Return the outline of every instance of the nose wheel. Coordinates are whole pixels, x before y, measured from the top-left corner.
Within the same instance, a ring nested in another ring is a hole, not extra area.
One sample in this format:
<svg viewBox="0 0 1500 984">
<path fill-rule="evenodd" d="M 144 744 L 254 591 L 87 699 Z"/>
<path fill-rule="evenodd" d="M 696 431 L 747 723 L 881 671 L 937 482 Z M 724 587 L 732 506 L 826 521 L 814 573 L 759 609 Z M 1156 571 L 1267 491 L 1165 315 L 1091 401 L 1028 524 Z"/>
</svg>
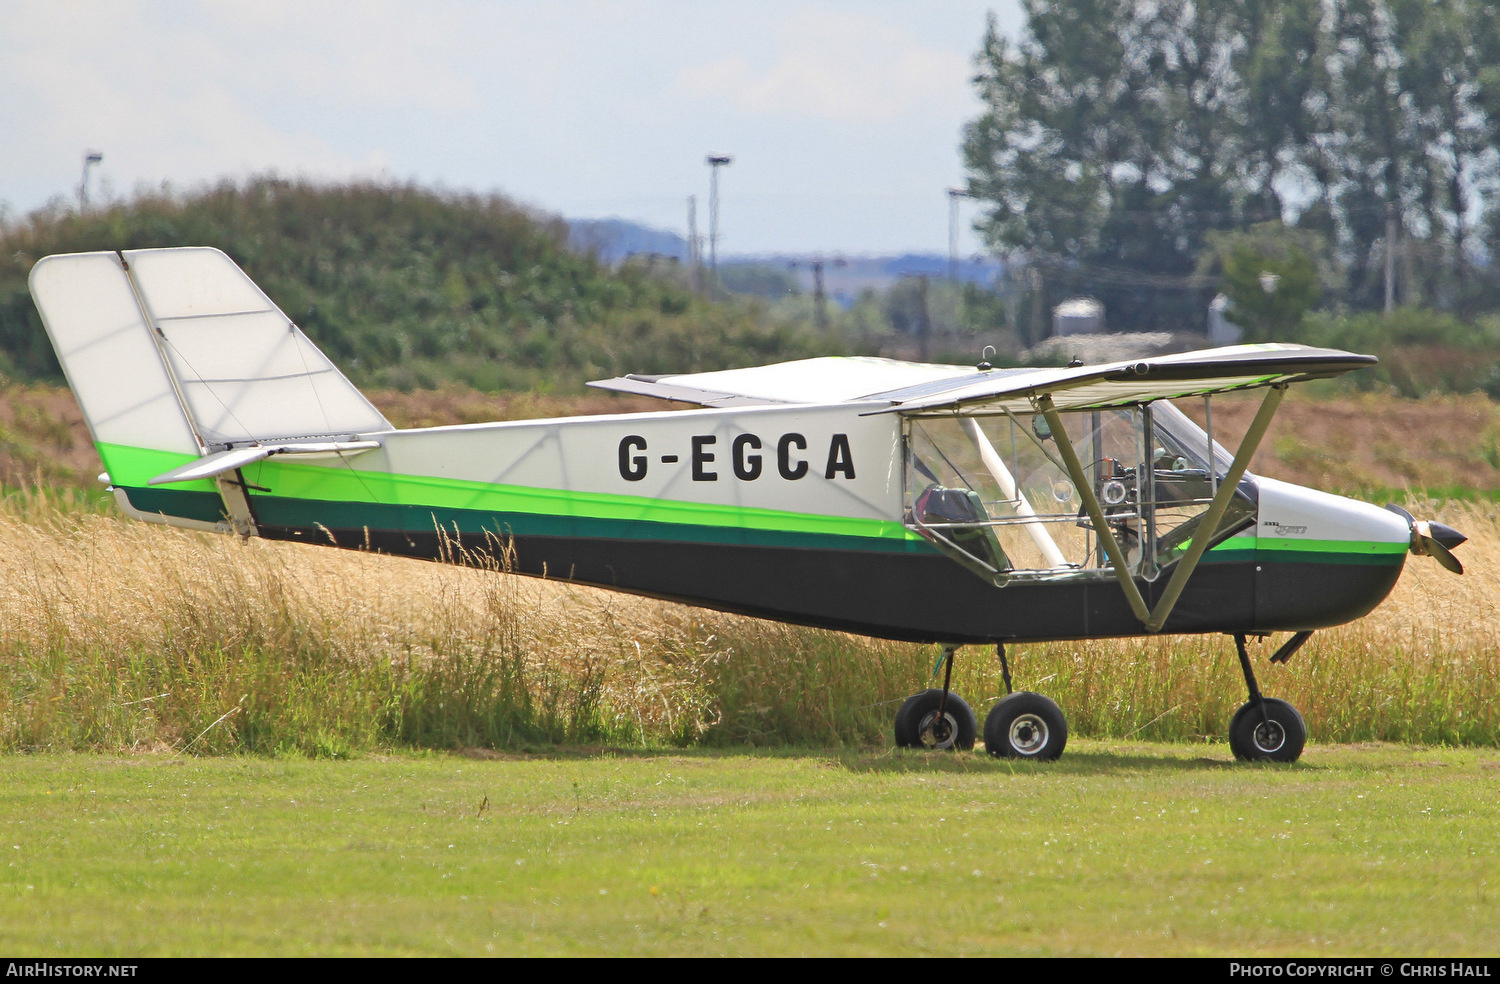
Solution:
<svg viewBox="0 0 1500 984">
<path fill-rule="evenodd" d="M 1304 720 L 1295 707 L 1286 701 L 1262 696 L 1257 685 L 1246 647 L 1244 634 L 1235 634 L 1234 639 L 1250 699 L 1237 710 L 1230 723 L 1229 734 L 1230 748 L 1236 759 L 1243 761 L 1293 762 L 1299 758 L 1305 746 L 1307 732 Z M 1282 661 L 1306 640 L 1308 633 L 1298 635 L 1271 660 Z"/>
<path fill-rule="evenodd" d="M 1294 706 L 1283 700 L 1262 697 L 1259 708 L 1252 702 L 1245 703 L 1235 714 L 1230 724 L 1229 739 L 1231 750 L 1237 759 L 1244 761 L 1263 761 L 1292 762 L 1299 758 L 1306 742 L 1306 726 L 1301 716 Z"/>
</svg>

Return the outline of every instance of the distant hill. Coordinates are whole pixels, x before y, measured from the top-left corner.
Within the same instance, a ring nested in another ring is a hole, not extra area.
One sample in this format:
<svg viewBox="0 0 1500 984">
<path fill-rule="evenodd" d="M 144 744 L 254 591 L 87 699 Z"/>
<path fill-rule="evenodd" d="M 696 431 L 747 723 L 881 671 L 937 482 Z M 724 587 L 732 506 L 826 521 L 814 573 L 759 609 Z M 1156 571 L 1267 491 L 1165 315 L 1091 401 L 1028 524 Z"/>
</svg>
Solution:
<svg viewBox="0 0 1500 984">
<path fill-rule="evenodd" d="M 950 275 L 949 259 L 945 254 L 909 253 L 894 255 L 859 255 L 788 253 L 719 256 L 720 279 L 725 287 L 734 292 L 770 297 L 788 290 L 813 291 L 813 263 L 822 262 L 826 296 L 845 307 L 851 306 L 864 290 L 884 292 L 904 278 L 922 276 L 940 280 Z M 690 260 L 687 239 L 679 234 L 619 218 L 568 220 L 568 240 L 570 248 L 596 256 L 602 263 L 617 264 L 629 257 L 647 255 L 670 259 L 685 264 Z M 952 270 L 959 282 L 992 288 L 1004 271 L 1004 263 L 995 257 L 978 256 L 961 259 Z"/>
<path fill-rule="evenodd" d="M 524 209 L 502 197 L 441 193 L 410 186 L 359 184 L 333 186 L 265 177 L 185 196 L 149 195 L 81 214 L 67 207 L 38 212 L 0 228 L 0 374 L 19 380 L 61 378 L 27 288 L 26 277 L 35 260 L 52 253 L 184 245 L 212 245 L 224 250 L 359 384 L 408 389 L 460 383 L 483 390 L 577 391 L 583 380 L 629 372 L 680 372 L 752 364 L 826 353 L 830 347 L 795 324 L 772 323 L 761 305 L 744 300 L 713 303 L 688 291 L 684 278 L 639 262 L 613 266 L 567 246 L 570 231 L 560 219 Z"/>
<path fill-rule="evenodd" d="M 594 255 L 603 264 L 614 265 L 631 256 L 645 254 L 666 257 L 686 263 L 689 258 L 687 239 L 674 233 L 618 218 L 603 219 L 581 219 L 568 221 L 568 244 L 573 250 Z"/>
</svg>

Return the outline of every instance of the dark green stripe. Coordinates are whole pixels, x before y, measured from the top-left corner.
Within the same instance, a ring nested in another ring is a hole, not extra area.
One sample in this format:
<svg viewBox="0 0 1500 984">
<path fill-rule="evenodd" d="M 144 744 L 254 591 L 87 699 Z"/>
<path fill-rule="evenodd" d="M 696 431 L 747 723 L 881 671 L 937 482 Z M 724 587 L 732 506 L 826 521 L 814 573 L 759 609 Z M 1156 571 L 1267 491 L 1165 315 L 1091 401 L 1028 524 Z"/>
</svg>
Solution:
<svg viewBox="0 0 1500 984">
<path fill-rule="evenodd" d="M 1381 553 L 1321 550 L 1315 551 L 1268 549 L 1260 549 L 1255 556 L 1257 560 L 1268 563 L 1315 564 L 1332 564 L 1362 566 L 1389 567 L 1399 566 L 1404 562 L 1405 550 L 1398 553 Z"/>
<path fill-rule="evenodd" d="M 134 508 L 147 513 L 160 514 L 203 522 L 214 523 L 225 521 L 223 505 L 218 492 L 187 491 L 159 488 L 126 488 L 127 497 Z"/>
<path fill-rule="evenodd" d="M 436 529 L 464 534 L 510 536 L 542 536 L 595 539 L 644 540 L 867 551 L 886 553 L 931 553 L 936 551 L 925 540 L 902 540 L 795 531 L 544 514 L 506 513 L 438 507 L 300 500 L 257 494 L 252 501 L 258 523 L 298 528 L 365 529 L 431 534 Z"/>
</svg>

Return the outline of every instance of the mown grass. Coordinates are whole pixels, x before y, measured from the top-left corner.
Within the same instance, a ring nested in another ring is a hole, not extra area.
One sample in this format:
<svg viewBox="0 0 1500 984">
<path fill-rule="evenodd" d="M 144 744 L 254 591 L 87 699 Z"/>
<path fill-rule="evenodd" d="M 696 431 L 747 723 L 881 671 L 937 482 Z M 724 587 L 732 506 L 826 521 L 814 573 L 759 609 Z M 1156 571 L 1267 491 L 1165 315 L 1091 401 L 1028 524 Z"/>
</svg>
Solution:
<svg viewBox="0 0 1500 984">
<path fill-rule="evenodd" d="M 715 750 L 485 758 L 412 752 L 337 763 L 243 757 L 11 755 L 0 804 L 0 950 L 30 955 L 967 955 L 1453 956 L 1494 954 L 1500 946 L 1495 918 L 1500 756 L 1494 749 L 1316 746 L 1294 767 L 1234 766 L 1224 748 L 1078 740 L 1061 762 L 1047 765 L 892 751 L 744 753 Z"/>
<path fill-rule="evenodd" d="M 77 494 L 62 499 L 36 491 L 7 497 L 0 506 L 0 749 L 174 750 L 195 755 L 234 753 L 344 757 L 397 748 L 538 749 L 564 743 L 636 748 L 669 746 L 884 745 L 899 701 L 930 682 L 936 649 L 792 627 L 500 573 L 306 546 L 202 535 L 119 519 Z M 1262 688 L 1299 706 L 1315 740 L 1500 745 L 1500 622 L 1494 556 L 1500 556 L 1500 510 L 1489 504 L 1412 502 L 1413 512 L 1453 524 L 1473 538 L 1459 551 L 1470 571 L 1460 579 L 1414 557 L 1391 600 L 1359 623 L 1319 634 L 1284 668 L 1259 661 Z M 1017 686 L 1049 694 L 1065 709 L 1074 736 L 1218 741 L 1245 693 L 1231 642 L 1220 636 L 1014 646 Z M 981 716 L 1004 691 L 992 653 L 964 649 L 953 682 Z"/>
</svg>

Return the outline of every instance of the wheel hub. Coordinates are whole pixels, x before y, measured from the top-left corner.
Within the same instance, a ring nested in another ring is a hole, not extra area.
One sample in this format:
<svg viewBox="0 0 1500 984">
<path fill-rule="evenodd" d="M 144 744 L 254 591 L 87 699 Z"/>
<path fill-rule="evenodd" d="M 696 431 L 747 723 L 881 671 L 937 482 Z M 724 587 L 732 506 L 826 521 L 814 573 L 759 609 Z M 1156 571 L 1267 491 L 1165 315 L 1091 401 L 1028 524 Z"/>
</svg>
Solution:
<svg viewBox="0 0 1500 984">
<path fill-rule="evenodd" d="M 1046 723 L 1037 715 L 1028 713 L 1017 717 L 1012 723 L 1009 730 L 1009 742 L 1014 750 L 1023 755 L 1031 755 L 1042 749 L 1047 745 L 1049 733 Z"/>
<path fill-rule="evenodd" d="M 1262 752 L 1268 754 L 1276 752 L 1286 743 L 1286 732 L 1280 724 L 1272 719 L 1259 724 L 1253 731 L 1253 741 L 1257 749 Z"/>
<path fill-rule="evenodd" d="M 957 733 L 957 723 L 952 714 L 946 712 L 940 717 L 935 713 L 930 713 L 921 720 L 918 733 L 922 744 L 926 747 L 934 749 L 946 749 L 953 746 Z"/>
</svg>

